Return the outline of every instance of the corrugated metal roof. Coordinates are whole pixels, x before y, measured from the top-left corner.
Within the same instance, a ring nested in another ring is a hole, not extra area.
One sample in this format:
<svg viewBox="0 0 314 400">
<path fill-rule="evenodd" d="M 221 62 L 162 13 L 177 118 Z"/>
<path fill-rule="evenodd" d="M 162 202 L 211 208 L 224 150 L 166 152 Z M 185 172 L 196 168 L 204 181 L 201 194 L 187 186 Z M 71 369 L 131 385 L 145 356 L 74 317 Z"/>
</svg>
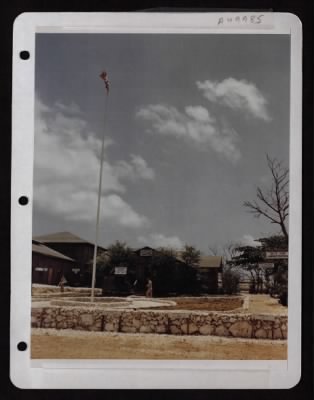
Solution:
<svg viewBox="0 0 314 400">
<path fill-rule="evenodd" d="M 36 240 L 33 240 L 32 243 L 32 250 L 34 253 L 38 253 L 47 256 L 61 259 L 74 262 L 74 260 L 73 259 L 62 254 L 42 244 Z"/>
</svg>

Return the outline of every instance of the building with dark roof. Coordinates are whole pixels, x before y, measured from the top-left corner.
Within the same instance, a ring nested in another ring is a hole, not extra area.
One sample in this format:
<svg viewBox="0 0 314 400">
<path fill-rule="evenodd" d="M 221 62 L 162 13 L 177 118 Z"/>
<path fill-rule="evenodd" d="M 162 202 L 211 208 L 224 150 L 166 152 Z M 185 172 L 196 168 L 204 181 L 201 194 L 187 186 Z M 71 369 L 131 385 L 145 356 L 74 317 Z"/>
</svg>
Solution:
<svg viewBox="0 0 314 400">
<path fill-rule="evenodd" d="M 77 236 L 70 232 L 56 232 L 58 233 L 54 233 L 45 235 L 41 235 L 34 238 L 36 240 L 47 243 L 85 243 L 94 244 L 90 242 Z"/>
<path fill-rule="evenodd" d="M 194 267 L 197 273 L 197 277 L 199 282 L 201 292 L 204 293 L 214 294 L 217 293 L 220 287 L 219 283 L 221 283 L 221 276 L 223 265 L 223 256 L 207 256 L 201 255 L 198 263 Z M 180 250 L 177 254 L 177 258 L 183 262 L 182 253 Z"/>
<path fill-rule="evenodd" d="M 133 250 L 136 258 L 132 260 L 132 264 L 125 263 L 122 265 L 113 265 L 109 274 L 104 277 L 104 295 L 124 295 L 133 293 L 138 294 L 144 294 L 146 285 L 148 279 L 152 280 L 154 294 L 158 296 L 188 294 L 192 295 L 201 293 L 206 294 L 214 294 L 218 292 L 218 275 L 222 270 L 223 257 L 215 256 L 201 256 L 198 266 L 192 266 L 185 263 L 182 258 L 180 252 L 166 253 L 148 246 Z"/>
<path fill-rule="evenodd" d="M 32 282 L 36 283 L 56 285 L 60 282 L 62 276 L 65 276 L 68 282 L 74 284 L 79 282 L 79 274 L 80 270 L 74 260 L 57 251 L 46 246 L 38 241 L 34 240 L 32 242 Z"/>
<path fill-rule="evenodd" d="M 91 281 L 91 260 L 93 259 L 94 249 L 94 244 L 69 232 L 58 232 L 52 234 L 37 236 L 33 239 L 38 243 L 40 243 L 60 254 L 74 261 L 75 263 L 75 268 L 78 272 L 76 273 L 77 277 L 75 285 L 89 286 Z M 104 247 L 98 246 L 97 251 L 98 255 L 105 251 Z"/>
<path fill-rule="evenodd" d="M 141 248 L 133 250 L 134 257 L 131 265 L 113 265 L 108 276 L 96 275 L 96 287 L 104 287 L 104 294 L 120 294 L 141 293 L 145 292 L 146 282 L 148 278 L 152 279 L 156 294 L 164 295 L 171 294 L 195 294 L 199 292 L 205 294 L 213 294 L 218 292 L 218 275 L 222 268 L 223 260 L 221 256 L 201 256 L 198 265 L 192 266 L 186 264 L 183 260 L 180 252 L 166 254 L 159 250 L 146 246 Z M 66 277 L 68 284 L 75 286 L 90 286 L 94 248 L 94 244 L 69 232 L 60 232 L 51 234 L 38 236 L 33 240 L 33 283 L 58 284 L 63 274 Z M 104 247 L 98 246 L 98 255 L 107 251 Z"/>
<path fill-rule="evenodd" d="M 219 284 L 218 285 L 219 279 L 219 275 L 222 271 L 223 263 L 223 256 L 201 256 L 198 266 L 196 267 L 200 281 L 202 290 L 204 292 L 214 294 L 218 292 Z"/>
</svg>

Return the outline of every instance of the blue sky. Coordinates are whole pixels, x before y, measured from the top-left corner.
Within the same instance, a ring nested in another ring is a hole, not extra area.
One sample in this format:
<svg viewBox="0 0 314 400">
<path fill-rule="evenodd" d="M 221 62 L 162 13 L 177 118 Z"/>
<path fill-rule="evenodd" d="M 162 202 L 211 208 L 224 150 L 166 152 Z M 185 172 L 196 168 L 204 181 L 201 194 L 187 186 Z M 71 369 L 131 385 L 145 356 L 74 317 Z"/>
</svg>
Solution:
<svg viewBox="0 0 314 400">
<path fill-rule="evenodd" d="M 290 39 L 288 35 L 227 35 L 77 34 L 38 34 L 36 40 L 36 96 L 33 235 L 68 230 L 92 241 L 94 233 L 101 135 L 105 132 L 105 153 L 100 244 L 107 245 L 117 239 L 126 241 L 133 246 L 150 245 L 179 247 L 186 243 L 194 244 L 206 254 L 209 245 L 222 245 L 231 241 L 247 242 L 278 230 L 265 220 L 252 217 L 242 206 L 244 201 L 254 199 L 256 186 L 268 187 L 270 179 L 266 164 L 266 153 L 289 166 L 289 127 Z M 104 69 L 109 73 L 110 93 L 106 99 L 104 86 L 98 75 Z"/>
</svg>

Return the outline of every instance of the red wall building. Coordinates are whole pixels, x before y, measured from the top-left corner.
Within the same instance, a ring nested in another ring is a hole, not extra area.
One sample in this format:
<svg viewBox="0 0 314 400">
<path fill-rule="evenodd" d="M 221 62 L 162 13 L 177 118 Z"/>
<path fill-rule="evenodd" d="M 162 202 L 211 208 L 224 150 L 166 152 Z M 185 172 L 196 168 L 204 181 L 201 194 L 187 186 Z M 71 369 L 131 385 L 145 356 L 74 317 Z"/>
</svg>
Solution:
<svg viewBox="0 0 314 400">
<path fill-rule="evenodd" d="M 91 269 L 94 251 L 94 244 L 79 237 L 69 232 L 59 232 L 54 234 L 43 235 L 35 237 L 35 241 L 60 254 L 68 260 L 72 260 L 75 264 L 75 271 L 76 279 L 68 282 L 71 284 L 77 285 L 84 286 L 89 286 L 91 281 Z M 98 245 L 98 255 L 105 250 L 105 249 Z M 36 256 L 34 259 L 34 251 L 33 253 L 33 259 L 36 260 Z"/>
<path fill-rule="evenodd" d="M 61 279 L 62 275 L 64 275 L 70 284 L 75 284 L 79 282 L 79 268 L 74 260 L 50 248 L 35 240 L 32 240 L 32 282 L 36 283 L 52 285 L 58 285 Z"/>
</svg>

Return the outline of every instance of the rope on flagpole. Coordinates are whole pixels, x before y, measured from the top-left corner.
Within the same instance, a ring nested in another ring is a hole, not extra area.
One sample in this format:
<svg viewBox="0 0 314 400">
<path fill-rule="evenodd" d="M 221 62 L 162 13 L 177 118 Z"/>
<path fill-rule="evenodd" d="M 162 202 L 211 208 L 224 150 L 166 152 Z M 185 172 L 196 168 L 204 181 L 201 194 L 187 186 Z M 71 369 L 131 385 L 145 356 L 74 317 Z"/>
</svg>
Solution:
<svg viewBox="0 0 314 400">
<path fill-rule="evenodd" d="M 100 162 L 99 183 L 98 190 L 97 209 L 96 220 L 95 241 L 94 248 L 93 263 L 92 274 L 91 297 L 91 302 L 95 301 L 94 300 L 95 289 L 96 271 L 97 250 L 98 246 L 99 234 L 100 207 L 101 203 L 102 179 L 103 173 L 104 151 L 105 147 L 105 133 L 106 115 L 108 100 L 108 90 L 105 98 L 104 117 L 104 129 L 102 138 L 102 142 Z"/>
</svg>

